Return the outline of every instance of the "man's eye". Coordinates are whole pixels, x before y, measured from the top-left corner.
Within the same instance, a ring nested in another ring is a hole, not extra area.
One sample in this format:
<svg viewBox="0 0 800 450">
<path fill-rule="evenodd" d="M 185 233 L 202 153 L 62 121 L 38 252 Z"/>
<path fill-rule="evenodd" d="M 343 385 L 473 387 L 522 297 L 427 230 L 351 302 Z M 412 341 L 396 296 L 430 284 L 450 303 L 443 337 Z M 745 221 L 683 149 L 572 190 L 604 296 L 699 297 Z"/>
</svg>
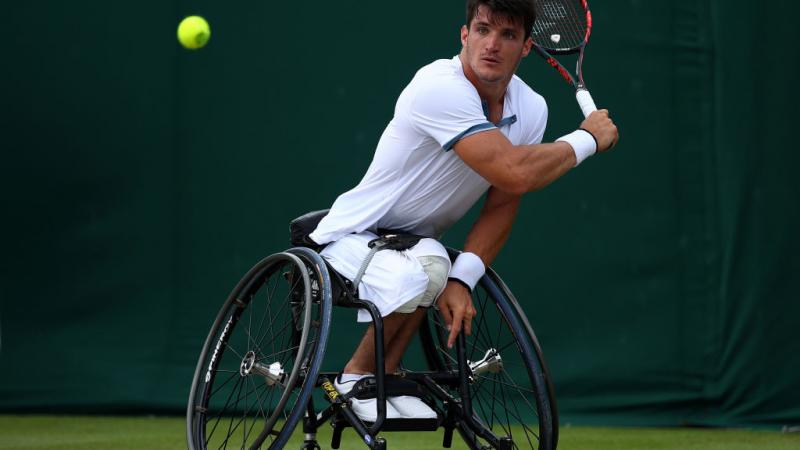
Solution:
<svg viewBox="0 0 800 450">
<path fill-rule="evenodd" d="M 506 32 L 504 35 L 506 39 L 513 40 L 516 38 L 516 34 L 512 32 Z"/>
<path fill-rule="evenodd" d="M 488 32 L 488 28 L 484 27 L 478 27 L 477 31 L 478 31 L 479 34 L 487 34 Z"/>
</svg>

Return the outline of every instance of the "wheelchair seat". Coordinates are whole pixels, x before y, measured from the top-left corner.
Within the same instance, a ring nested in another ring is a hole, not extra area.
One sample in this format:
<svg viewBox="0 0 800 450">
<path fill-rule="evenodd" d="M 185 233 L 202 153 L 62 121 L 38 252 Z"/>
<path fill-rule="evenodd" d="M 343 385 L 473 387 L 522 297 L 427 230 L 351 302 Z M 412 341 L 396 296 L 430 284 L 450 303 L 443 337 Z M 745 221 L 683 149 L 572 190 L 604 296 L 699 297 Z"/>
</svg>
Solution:
<svg viewBox="0 0 800 450">
<path fill-rule="evenodd" d="M 292 220 L 289 225 L 290 233 L 290 243 L 295 246 L 309 248 L 317 252 L 326 246 L 315 242 L 309 236 L 317 227 L 324 217 L 329 213 L 329 209 L 311 211 Z M 378 238 L 371 240 L 368 245 L 373 251 L 384 250 L 394 250 L 399 251 L 406 250 L 416 245 L 424 236 L 417 235 L 396 230 L 378 229 Z M 333 305 L 338 306 L 352 307 L 359 308 L 363 306 L 354 300 L 358 295 L 357 286 L 350 280 L 341 275 L 326 261 L 326 265 L 334 280 L 333 289 Z M 365 263 L 369 263 L 368 259 Z"/>
<path fill-rule="evenodd" d="M 313 241 L 309 236 L 317 227 L 323 218 L 329 213 L 329 209 L 311 211 L 292 220 L 289 225 L 290 233 L 290 243 L 295 246 L 311 248 L 318 251 L 325 246 Z M 382 229 L 378 229 L 376 234 L 380 237 L 372 241 L 369 244 L 371 248 L 381 242 L 383 243 L 386 249 L 399 251 L 409 249 L 418 243 L 424 236 L 408 233 L 400 230 Z"/>
<path fill-rule="evenodd" d="M 321 220 L 329 213 L 329 209 L 310 212 L 300 216 L 291 221 L 289 226 L 290 232 L 290 243 L 294 246 L 311 248 L 318 251 L 322 246 L 313 241 L 309 236 L 317 227 Z"/>
</svg>

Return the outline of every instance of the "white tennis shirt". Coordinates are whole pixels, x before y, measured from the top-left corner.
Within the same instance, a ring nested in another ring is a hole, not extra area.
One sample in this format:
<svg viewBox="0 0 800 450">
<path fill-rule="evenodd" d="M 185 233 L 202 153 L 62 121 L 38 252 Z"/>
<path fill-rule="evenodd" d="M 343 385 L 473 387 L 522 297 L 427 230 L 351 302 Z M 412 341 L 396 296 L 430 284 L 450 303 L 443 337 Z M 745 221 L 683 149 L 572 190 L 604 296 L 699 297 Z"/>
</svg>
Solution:
<svg viewBox="0 0 800 450">
<path fill-rule="evenodd" d="M 515 145 L 541 143 L 547 120 L 547 107 L 544 99 L 515 75 L 509 84 L 505 95 L 502 121 L 491 123 L 477 90 L 465 76 L 460 59 L 456 56 L 449 60 L 438 60 L 420 69 L 399 97 L 393 118 L 382 135 L 369 168 L 359 184 L 337 198 L 330 211 L 310 236 L 318 244 L 327 244 L 349 234 L 381 228 L 403 231 L 437 239 L 466 213 L 491 186 L 488 182 L 464 163 L 452 149 L 453 145 L 464 137 L 480 132 L 497 128 Z"/>
</svg>

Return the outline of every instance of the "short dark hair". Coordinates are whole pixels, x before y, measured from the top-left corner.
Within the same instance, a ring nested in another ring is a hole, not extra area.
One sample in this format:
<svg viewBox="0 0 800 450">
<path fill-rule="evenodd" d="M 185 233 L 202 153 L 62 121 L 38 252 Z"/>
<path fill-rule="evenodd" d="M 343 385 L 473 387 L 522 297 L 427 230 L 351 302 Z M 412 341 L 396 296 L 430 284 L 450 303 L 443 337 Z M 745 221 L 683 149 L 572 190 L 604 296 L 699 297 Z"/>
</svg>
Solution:
<svg viewBox="0 0 800 450">
<path fill-rule="evenodd" d="M 535 0 L 467 0 L 466 5 L 466 24 L 468 28 L 476 16 L 481 5 L 485 6 L 494 14 L 498 14 L 507 18 L 512 22 L 516 24 L 521 23 L 525 31 L 525 36 L 526 40 L 530 36 L 536 17 L 536 9 L 534 4 Z"/>
</svg>

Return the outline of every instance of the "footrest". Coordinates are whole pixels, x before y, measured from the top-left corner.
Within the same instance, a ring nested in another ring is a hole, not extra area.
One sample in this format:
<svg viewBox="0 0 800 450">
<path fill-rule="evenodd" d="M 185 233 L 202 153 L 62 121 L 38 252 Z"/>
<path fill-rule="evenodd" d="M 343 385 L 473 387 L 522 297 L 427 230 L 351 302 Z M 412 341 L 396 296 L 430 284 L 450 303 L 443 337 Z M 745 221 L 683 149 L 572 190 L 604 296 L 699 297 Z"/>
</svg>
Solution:
<svg viewBox="0 0 800 450">
<path fill-rule="evenodd" d="M 439 427 L 441 422 L 439 418 L 431 418 L 429 419 L 389 419 L 385 420 L 381 428 L 384 431 L 436 431 Z"/>
<path fill-rule="evenodd" d="M 387 375 L 385 378 L 385 390 L 387 397 L 407 395 L 425 398 L 427 393 L 417 382 L 393 375 Z M 368 377 L 362 379 L 355 383 L 352 390 L 343 397 L 347 398 L 370 399 L 377 397 L 377 387 L 375 377 Z"/>
<path fill-rule="evenodd" d="M 389 432 L 394 431 L 437 431 L 442 422 L 441 417 L 436 418 L 422 419 L 387 419 L 382 423 L 381 431 L 385 431 Z M 351 425 L 345 420 L 334 420 L 334 427 L 350 427 Z M 375 423 L 371 422 L 363 422 L 366 426 L 370 427 Z"/>
</svg>

